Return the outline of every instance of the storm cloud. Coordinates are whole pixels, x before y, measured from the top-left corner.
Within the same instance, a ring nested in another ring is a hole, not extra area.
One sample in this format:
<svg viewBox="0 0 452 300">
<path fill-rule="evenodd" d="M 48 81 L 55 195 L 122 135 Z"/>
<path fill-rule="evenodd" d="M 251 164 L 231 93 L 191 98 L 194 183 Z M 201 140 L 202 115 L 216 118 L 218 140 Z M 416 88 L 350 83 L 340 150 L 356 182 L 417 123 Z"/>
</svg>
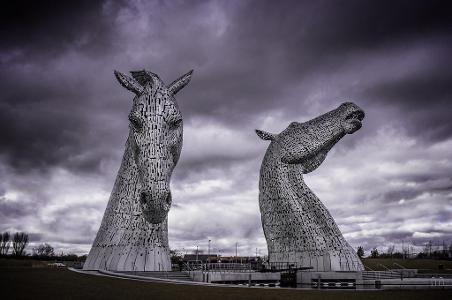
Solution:
<svg viewBox="0 0 452 300">
<path fill-rule="evenodd" d="M 172 181 L 174 205 L 169 215 L 170 247 L 189 251 L 197 245 L 206 248 L 210 238 L 215 252 L 233 253 L 237 241 L 240 254 L 252 255 L 258 247 L 263 255 L 266 251 L 258 207 L 258 171 L 267 145 L 254 134 L 256 128 L 278 133 L 293 121 L 305 121 L 334 108 L 344 101 L 353 101 L 366 111 L 363 129 L 339 142 L 319 169 L 305 177 L 308 184 L 330 210 L 348 241 L 355 247 L 362 245 L 367 249 L 409 242 L 420 247 L 429 240 L 452 243 L 452 98 L 452 73 L 450 68 L 452 48 L 452 23 L 446 1 L 248 1 L 13 1 L 2 7 L 0 22 L 0 210 L 0 231 L 24 230 L 33 234 L 33 243 L 48 242 L 65 252 L 87 253 L 98 228 L 121 160 L 128 131 L 127 116 L 131 108 L 132 95 L 118 84 L 113 76 L 114 68 L 123 72 L 145 68 L 159 74 L 167 84 L 190 69 L 195 69 L 192 81 L 177 97 L 184 119 L 184 148 Z"/>
</svg>

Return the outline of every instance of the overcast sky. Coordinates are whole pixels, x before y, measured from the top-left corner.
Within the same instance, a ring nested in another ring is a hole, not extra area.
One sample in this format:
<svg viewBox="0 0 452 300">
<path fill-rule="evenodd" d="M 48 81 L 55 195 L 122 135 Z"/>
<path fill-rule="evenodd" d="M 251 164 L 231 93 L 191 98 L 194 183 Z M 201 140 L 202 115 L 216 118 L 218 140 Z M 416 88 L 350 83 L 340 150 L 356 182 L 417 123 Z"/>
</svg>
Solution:
<svg viewBox="0 0 452 300">
<path fill-rule="evenodd" d="M 209 238 L 213 252 L 233 255 L 237 241 L 239 255 L 266 254 L 266 245 L 261 226 L 258 199 L 259 168 L 268 143 L 255 136 L 255 128 L 277 133 L 294 121 L 305 121 L 335 108 L 342 102 L 353 101 L 366 111 L 362 130 L 342 138 L 317 170 L 305 176 L 307 184 L 325 204 L 352 246 L 362 245 L 367 250 L 377 246 L 382 249 L 392 244 L 452 243 L 452 22 L 447 1 L 225 1 L 80 1 L 76 5 L 63 1 L 16 1 L 2 5 L 0 25 L 0 231 L 25 231 L 31 234 L 31 246 L 47 241 L 60 252 L 87 253 L 98 229 L 120 164 L 128 131 L 128 116 L 134 95 L 119 85 L 113 75 L 114 69 L 126 72 L 145 68 L 158 74 L 167 83 L 194 68 L 192 82 L 176 96 L 184 118 L 184 147 L 172 180 L 173 205 L 169 214 L 170 248 L 192 250 L 197 246 L 206 250 Z"/>
</svg>

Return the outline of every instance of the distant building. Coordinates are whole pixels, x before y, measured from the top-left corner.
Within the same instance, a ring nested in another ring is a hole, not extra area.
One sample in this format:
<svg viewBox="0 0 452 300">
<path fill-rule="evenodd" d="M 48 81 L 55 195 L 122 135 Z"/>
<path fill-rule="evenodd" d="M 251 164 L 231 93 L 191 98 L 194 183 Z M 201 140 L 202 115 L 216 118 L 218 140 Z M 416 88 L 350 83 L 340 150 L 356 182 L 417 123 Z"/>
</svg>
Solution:
<svg viewBox="0 0 452 300">
<path fill-rule="evenodd" d="M 223 257 L 219 257 L 219 262 L 224 263 L 251 263 L 260 260 L 260 258 L 256 258 L 255 256 L 221 256 Z"/>
<path fill-rule="evenodd" d="M 213 254 L 185 254 L 183 258 L 184 263 L 185 262 L 192 261 L 200 261 L 204 263 L 208 262 L 213 263 L 217 263 L 219 258 L 219 255 Z"/>
</svg>

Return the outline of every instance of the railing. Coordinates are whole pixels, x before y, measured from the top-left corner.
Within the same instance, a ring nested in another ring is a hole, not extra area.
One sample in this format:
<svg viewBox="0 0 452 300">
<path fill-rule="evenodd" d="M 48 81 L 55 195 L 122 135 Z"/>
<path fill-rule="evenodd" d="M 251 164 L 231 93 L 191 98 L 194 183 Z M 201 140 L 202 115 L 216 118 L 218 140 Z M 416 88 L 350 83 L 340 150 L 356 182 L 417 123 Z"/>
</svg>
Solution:
<svg viewBox="0 0 452 300">
<path fill-rule="evenodd" d="M 422 274 L 424 273 L 419 274 L 419 273 L 414 277 L 419 278 L 440 278 L 444 279 L 445 278 L 450 279 L 452 278 L 452 274 L 436 274 L 429 273 L 431 274 L 426 273 Z"/>
<path fill-rule="evenodd" d="M 250 263 L 204 263 L 200 261 L 190 261 L 184 264 L 184 269 L 187 271 L 196 271 L 196 270 L 200 271 L 223 272 L 242 272 L 257 271 L 257 265 Z"/>
<path fill-rule="evenodd" d="M 368 266 L 364 265 L 365 269 L 369 269 L 371 271 L 375 271 L 375 270 Z"/>
<path fill-rule="evenodd" d="M 433 286 L 445 286 L 445 279 L 442 277 L 431 277 L 430 285 Z"/>
<path fill-rule="evenodd" d="M 300 264 L 301 263 L 293 262 L 267 262 L 265 263 L 264 263 L 262 268 L 261 271 L 269 271 L 273 272 L 284 271 L 308 270 L 313 269 L 313 267 Z"/>
<path fill-rule="evenodd" d="M 378 265 L 383 267 L 385 269 L 390 272 L 392 272 L 391 269 L 390 269 L 386 266 L 380 263 Z"/>
<path fill-rule="evenodd" d="M 393 265 L 394 265 L 402 269 L 407 269 L 405 267 L 399 264 L 394 262 Z"/>
<path fill-rule="evenodd" d="M 280 272 L 302 270 L 311 269 L 312 267 L 303 266 L 293 262 L 274 262 L 261 264 L 256 262 L 238 263 L 208 263 L 200 261 L 189 261 L 183 264 L 182 269 L 183 271 L 187 271 L 190 275 L 192 271 L 212 272 L 235 273 L 269 272 Z"/>
<path fill-rule="evenodd" d="M 202 261 L 189 261 L 184 264 L 184 269 L 188 271 L 202 270 L 201 269 L 203 268 L 203 264 Z"/>
<path fill-rule="evenodd" d="M 257 271 L 257 265 L 249 263 L 207 263 L 205 267 L 205 271 L 206 270 L 214 272 L 246 272 Z"/>
<path fill-rule="evenodd" d="M 389 270 L 391 271 L 363 271 L 362 273 L 363 279 L 387 279 L 400 278 L 401 276 L 402 275 L 398 272 L 393 271 Z"/>
</svg>

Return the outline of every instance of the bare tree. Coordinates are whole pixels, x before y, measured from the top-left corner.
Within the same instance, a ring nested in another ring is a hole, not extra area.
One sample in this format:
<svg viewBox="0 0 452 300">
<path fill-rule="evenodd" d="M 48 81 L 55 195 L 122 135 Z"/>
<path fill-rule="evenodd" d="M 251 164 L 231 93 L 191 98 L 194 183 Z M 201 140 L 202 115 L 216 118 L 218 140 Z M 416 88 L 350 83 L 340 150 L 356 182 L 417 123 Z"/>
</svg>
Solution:
<svg viewBox="0 0 452 300">
<path fill-rule="evenodd" d="M 403 259 L 411 257 L 410 256 L 410 245 L 404 245 L 403 243 L 402 247 L 402 251 Z"/>
<path fill-rule="evenodd" d="M 10 234 L 9 232 L 5 232 L 0 234 L 0 255 L 7 255 L 9 250 L 10 244 Z"/>
<path fill-rule="evenodd" d="M 41 244 L 34 248 L 33 249 L 33 255 L 38 256 L 42 256 L 49 257 L 54 256 L 54 248 L 50 245 L 47 243 L 43 243 L 45 244 Z"/>
<path fill-rule="evenodd" d="M 364 255 L 364 250 L 362 246 L 359 246 L 357 249 L 357 254 L 359 258 L 362 258 Z"/>
<path fill-rule="evenodd" d="M 371 258 L 377 258 L 379 257 L 379 253 L 377 249 L 378 248 L 375 248 L 371 250 Z"/>
<path fill-rule="evenodd" d="M 424 252 L 427 256 L 428 257 L 430 258 L 432 254 L 432 250 L 433 244 L 431 240 L 429 241 L 428 242 L 425 246 L 424 251 Z"/>
<path fill-rule="evenodd" d="M 395 245 L 392 245 L 388 247 L 387 251 L 387 255 L 391 257 L 391 259 L 394 253 L 395 247 Z"/>
<path fill-rule="evenodd" d="M 25 248 L 28 243 L 29 238 L 27 233 L 22 232 L 18 232 L 14 234 L 13 239 L 13 254 L 17 256 L 21 256 L 25 254 Z"/>
</svg>

